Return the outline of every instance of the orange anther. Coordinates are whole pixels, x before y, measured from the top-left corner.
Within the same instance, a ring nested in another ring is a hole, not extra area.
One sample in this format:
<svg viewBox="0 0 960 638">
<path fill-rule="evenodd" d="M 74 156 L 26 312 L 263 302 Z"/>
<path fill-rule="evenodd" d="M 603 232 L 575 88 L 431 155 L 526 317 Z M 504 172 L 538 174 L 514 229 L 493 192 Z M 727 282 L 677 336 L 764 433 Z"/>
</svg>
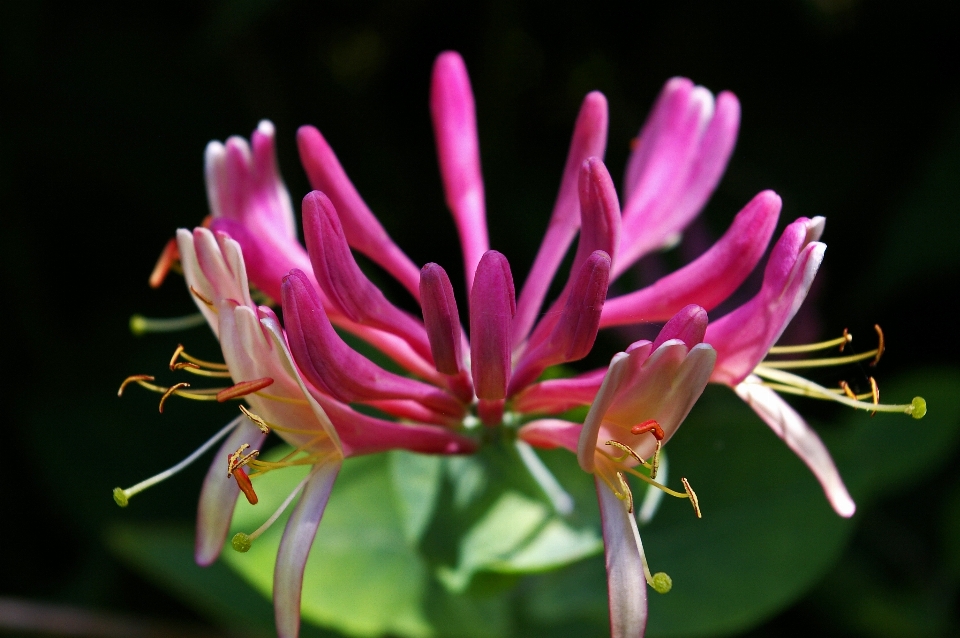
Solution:
<svg viewBox="0 0 960 638">
<path fill-rule="evenodd" d="M 150 382 L 154 381 L 154 377 L 149 375 L 131 375 L 124 380 L 121 385 L 117 394 L 119 398 L 123 393 L 127 385 L 131 383 L 144 381 L 146 382 Z"/>
<path fill-rule="evenodd" d="M 157 288 L 162 284 L 170 270 L 174 262 L 180 259 L 177 243 L 175 238 L 171 238 L 164 247 L 148 280 L 150 287 Z"/>
<path fill-rule="evenodd" d="M 852 390 L 849 385 L 846 381 L 840 380 L 839 384 L 845 395 L 849 398 L 853 400 L 858 400 L 856 394 Z"/>
<path fill-rule="evenodd" d="M 882 330 L 878 324 L 875 324 L 874 327 L 877 333 L 879 342 L 877 348 L 877 353 L 874 359 L 869 365 L 874 366 L 878 363 L 885 349 L 885 344 L 884 335 Z"/>
<path fill-rule="evenodd" d="M 663 440 L 665 435 L 661 426 L 656 420 L 650 419 L 632 427 L 631 432 L 632 434 L 637 435 L 649 432 L 659 441 Z"/>
<path fill-rule="evenodd" d="M 267 387 L 273 384 L 274 380 L 269 377 L 265 377 L 259 379 L 241 382 L 224 389 L 217 393 L 217 402 L 223 402 L 238 398 L 254 393 Z"/>
<path fill-rule="evenodd" d="M 844 348 L 845 348 L 846 344 L 852 341 L 852 336 L 849 332 L 847 328 L 844 328 L 842 338 L 843 336 L 844 341 L 840 344 L 839 348 L 839 352 L 843 352 Z"/>
<path fill-rule="evenodd" d="M 243 493 L 250 504 L 254 505 L 258 503 L 258 498 L 254 490 L 251 480 L 243 469 L 244 468 L 236 468 L 233 473 L 233 477 L 236 481 L 240 489 Z"/>
<path fill-rule="evenodd" d="M 190 387 L 190 383 L 182 382 L 173 385 L 164 393 L 160 400 L 159 407 L 159 412 L 163 414 L 164 405 L 167 399 L 181 389 Z"/>
</svg>

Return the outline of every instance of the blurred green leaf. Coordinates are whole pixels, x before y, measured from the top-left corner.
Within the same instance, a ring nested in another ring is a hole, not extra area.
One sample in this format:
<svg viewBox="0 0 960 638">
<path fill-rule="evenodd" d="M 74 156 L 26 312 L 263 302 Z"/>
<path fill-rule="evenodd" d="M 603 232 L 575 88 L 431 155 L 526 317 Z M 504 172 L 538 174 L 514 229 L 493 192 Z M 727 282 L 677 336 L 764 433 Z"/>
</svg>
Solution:
<svg viewBox="0 0 960 638">
<path fill-rule="evenodd" d="M 397 505 L 403 524 L 405 535 L 409 543 L 416 545 L 429 524 L 434 512 L 441 487 L 442 473 L 442 459 L 437 456 L 416 454 L 401 450 L 390 452 L 390 464 Z"/>
</svg>

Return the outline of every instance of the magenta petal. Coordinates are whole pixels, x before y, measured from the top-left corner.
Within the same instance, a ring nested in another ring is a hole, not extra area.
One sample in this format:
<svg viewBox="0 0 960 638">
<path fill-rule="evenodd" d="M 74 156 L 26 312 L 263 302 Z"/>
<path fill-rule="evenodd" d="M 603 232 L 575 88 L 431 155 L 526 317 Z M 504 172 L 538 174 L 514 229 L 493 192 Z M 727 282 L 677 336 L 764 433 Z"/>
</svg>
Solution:
<svg viewBox="0 0 960 638">
<path fill-rule="evenodd" d="M 823 258 L 826 246 L 818 242 L 808 242 L 808 237 L 822 225 L 822 218 L 810 219 L 800 218 L 786 228 L 773 250 L 764 273 L 763 284 L 758 294 L 742 306 L 709 325 L 705 339 L 717 349 L 717 364 L 711 380 L 733 386 L 741 382 L 757 366 L 777 340 L 804 300 Z"/>
<path fill-rule="evenodd" d="M 393 241 L 363 200 L 346 174 L 335 154 L 319 131 L 311 126 L 302 126 L 297 133 L 297 140 L 300 156 L 311 185 L 315 189 L 323 192 L 330 198 L 339 214 L 345 236 L 350 245 L 368 257 L 392 275 L 416 298 L 418 294 L 418 269 Z"/>
<path fill-rule="evenodd" d="M 515 330 L 514 340 L 517 345 L 526 338 L 534 323 L 547 291 L 562 260 L 580 225 L 579 177 L 582 164 L 590 157 L 603 158 L 606 144 L 608 121 L 607 101 L 601 92 L 593 91 L 584 98 L 575 126 L 556 202 L 545 235 L 519 297 L 517 314 L 514 322 Z"/>
<path fill-rule="evenodd" d="M 328 198 L 320 191 L 313 191 L 303 199 L 303 215 L 304 233 L 313 271 L 319 285 L 334 308 L 354 322 L 374 327 L 397 335 L 407 341 L 416 352 L 426 359 L 431 359 L 430 346 L 423 325 L 413 317 L 397 308 L 387 300 L 383 294 L 361 271 L 350 250 L 336 211 Z"/>
<path fill-rule="evenodd" d="M 437 370 L 445 374 L 454 375 L 460 371 L 462 362 L 462 333 L 456 301 L 450 280 L 445 270 L 436 263 L 429 263 L 421 269 L 420 280 L 420 294 L 425 326 Z"/>
<path fill-rule="evenodd" d="M 295 638 L 299 635 L 301 598 L 304 570 L 320 522 L 342 462 L 338 459 L 317 465 L 287 523 L 279 547 L 275 567 L 273 593 L 278 638 Z"/>
<path fill-rule="evenodd" d="M 684 342 L 688 349 L 703 342 L 708 323 L 707 313 L 702 307 L 691 304 L 682 309 L 666 323 L 651 346 L 655 350 L 668 340 L 678 339 Z"/>
<path fill-rule="evenodd" d="M 739 213 L 726 233 L 706 252 L 694 261 L 643 289 L 610 300 L 606 303 L 601 321 L 601 328 L 635 323 L 665 321 L 687 304 L 695 303 L 710 311 L 732 294 L 743 282 L 760 260 L 776 226 L 781 206 L 781 199 L 773 191 L 764 191 L 759 194 Z"/>
<path fill-rule="evenodd" d="M 525 351 L 512 376 L 508 395 L 512 395 L 534 381 L 548 366 L 579 360 L 589 354 L 597 335 L 601 313 L 606 295 L 611 264 L 610 258 L 605 252 L 597 250 L 583 264 L 570 292 L 563 310 L 548 338 Z"/>
<path fill-rule="evenodd" d="M 644 634 L 647 617 L 647 585 L 644 571 L 641 545 L 636 521 L 625 505 L 600 478 L 595 478 L 596 487 L 601 515 L 608 586 L 611 638 L 640 638 Z"/>
<path fill-rule="evenodd" d="M 607 368 L 601 368 L 573 378 L 555 379 L 545 381 L 529 386 L 513 399 L 513 406 L 516 411 L 523 414 L 536 413 L 548 413 L 557 414 L 582 405 L 588 405 L 593 402 L 607 371 Z"/>
<path fill-rule="evenodd" d="M 464 62 L 458 53 L 448 50 L 438 56 L 433 69 L 430 99 L 430 105 L 445 196 L 458 230 L 464 257 L 464 263 L 468 289 L 472 287 L 473 276 L 481 257 L 489 248 L 485 211 L 484 188 L 481 173 L 474 98 Z"/>
<path fill-rule="evenodd" d="M 747 380 L 735 386 L 734 390 L 787 445 L 807 465 L 821 485 L 831 505 L 840 516 L 850 517 L 855 513 L 856 507 L 826 447 L 816 433 L 789 404 L 773 390 L 761 384 L 761 379 L 751 375 Z"/>
<path fill-rule="evenodd" d="M 282 287 L 283 309 L 290 349 L 304 377 L 323 392 L 344 402 L 371 401 L 386 399 L 411 399 L 443 414 L 462 417 L 463 406 L 454 398 L 436 387 L 386 371 L 350 348 L 335 332 L 305 274 L 295 269 L 284 280 Z"/>
<path fill-rule="evenodd" d="M 517 431 L 518 438 L 533 446 L 545 449 L 551 449 L 562 447 L 576 453 L 582 426 L 581 424 L 559 419 L 541 419 L 527 423 Z"/>
<path fill-rule="evenodd" d="M 511 323 L 516 310 L 513 279 L 508 261 L 501 253 L 492 250 L 485 253 L 479 262 L 470 295 L 470 325 L 471 363 L 476 395 L 481 399 L 496 400 L 505 398 L 511 370 Z"/>
<path fill-rule="evenodd" d="M 198 504 L 197 533 L 195 544 L 195 561 L 202 566 L 208 566 L 216 560 L 223 548 L 239 493 L 237 482 L 227 476 L 227 467 L 226 458 L 245 442 L 258 449 L 265 438 L 264 434 L 242 415 L 236 418 L 242 421 L 218 449 L 208 470 L 203 483 Z"/>
</svg>

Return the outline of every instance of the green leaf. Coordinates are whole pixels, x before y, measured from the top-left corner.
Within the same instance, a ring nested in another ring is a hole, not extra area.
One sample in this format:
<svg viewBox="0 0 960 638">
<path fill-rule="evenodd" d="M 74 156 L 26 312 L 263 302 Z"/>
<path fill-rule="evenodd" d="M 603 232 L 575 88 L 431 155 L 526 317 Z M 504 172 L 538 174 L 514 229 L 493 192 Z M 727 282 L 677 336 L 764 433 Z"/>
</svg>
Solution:
<svg viewBox="0 0 960 638">
<path fill-rule="evenodd" d="M 443 464 L 441 457 L 418 454 L 398 450 L 390 453 L 390 464 L 397 508 L 401 516 L 405 537 L 412 546 L 417 544 L 433 516 L 441 486 Z"/>
</svg>

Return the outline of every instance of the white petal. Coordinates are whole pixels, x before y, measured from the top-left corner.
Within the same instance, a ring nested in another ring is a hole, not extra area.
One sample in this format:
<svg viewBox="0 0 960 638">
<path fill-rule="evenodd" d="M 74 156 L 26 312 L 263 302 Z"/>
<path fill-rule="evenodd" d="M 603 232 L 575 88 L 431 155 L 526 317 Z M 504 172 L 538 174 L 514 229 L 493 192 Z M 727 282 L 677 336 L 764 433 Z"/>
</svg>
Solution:
<svg viewBox="0 0 960 638">
<path fill-rule="evenodd" d="M 618 499 L 602 480 L 595 478 L 601 514 L 607 572 L 611 633 L 612 638 L 636 638 L 643 635 L 647 616 L 647 585 L 644 573 L 639 535 L 633 515 L 627 512 L 624 502 Z"/>
</svg>

